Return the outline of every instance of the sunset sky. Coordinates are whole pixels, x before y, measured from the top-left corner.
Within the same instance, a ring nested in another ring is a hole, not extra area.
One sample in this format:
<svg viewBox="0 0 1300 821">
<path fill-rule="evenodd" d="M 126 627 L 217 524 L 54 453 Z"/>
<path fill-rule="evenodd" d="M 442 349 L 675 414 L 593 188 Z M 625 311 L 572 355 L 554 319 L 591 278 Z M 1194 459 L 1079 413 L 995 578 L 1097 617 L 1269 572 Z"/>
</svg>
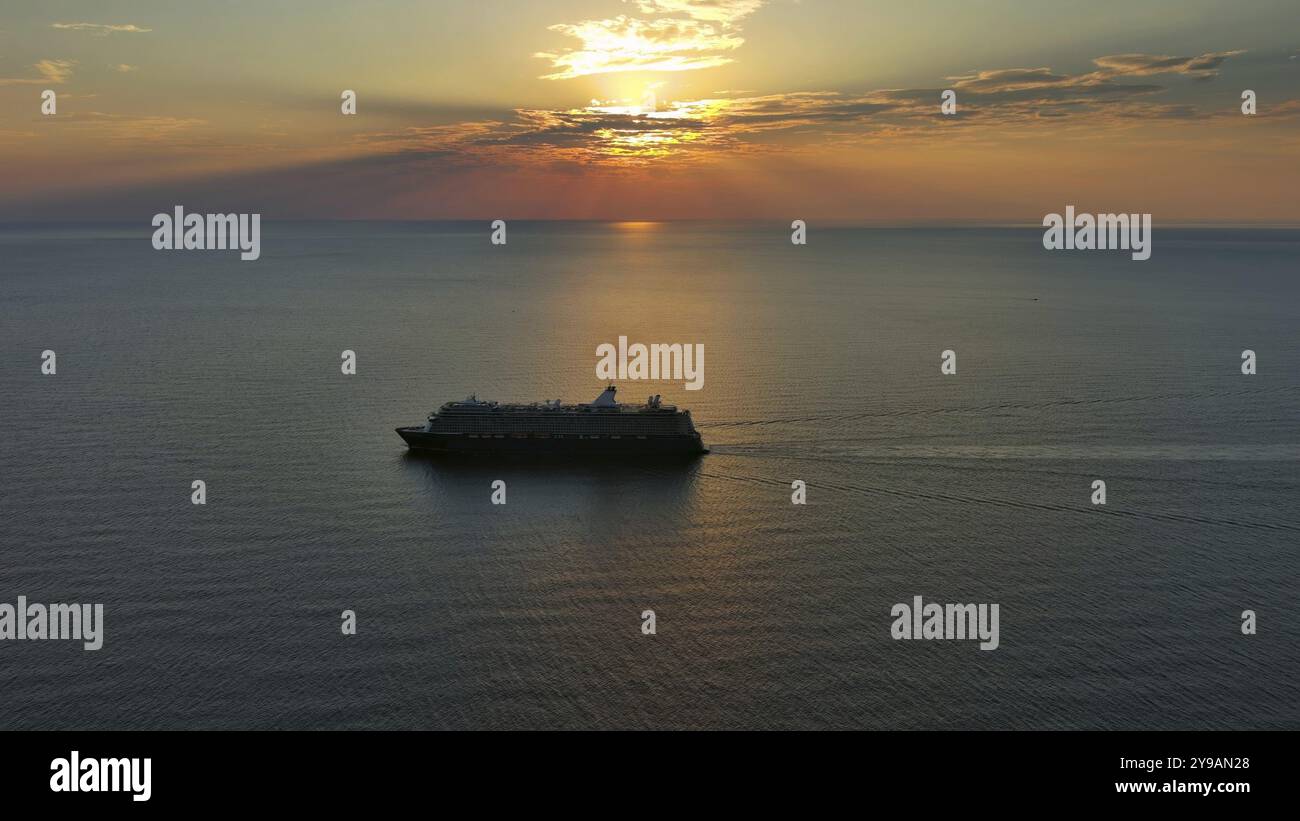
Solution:
<svg viewBox="0 0 1300 821">
<path fill-rule="evenodd" d="M 182 204 L 191 210 L 261 212 L 265 219 L 352 218 L 808 219 L 829 222 L 1033 222 L 1072 203 L 1081 211 L 1152 212 L 1157 222 L 1300 223 L 1300 29 L 1296 0 L 1033 1 L 737 0 L 449 0 L 442 2 L 14 2 L 0 16 L 0 220 L 137 219 Z M 1243 89 L 1258 93 L 1258 114 L 1247 118 L 1240 110 Z M 339 113 L 343 89 L 358 93 L 358 115 Z M 939 113 L 944 88 L 957 92 L 957 116 Z M 41 92 L 57 92 L 57 115 L 41 116 Z"/>
</svg>

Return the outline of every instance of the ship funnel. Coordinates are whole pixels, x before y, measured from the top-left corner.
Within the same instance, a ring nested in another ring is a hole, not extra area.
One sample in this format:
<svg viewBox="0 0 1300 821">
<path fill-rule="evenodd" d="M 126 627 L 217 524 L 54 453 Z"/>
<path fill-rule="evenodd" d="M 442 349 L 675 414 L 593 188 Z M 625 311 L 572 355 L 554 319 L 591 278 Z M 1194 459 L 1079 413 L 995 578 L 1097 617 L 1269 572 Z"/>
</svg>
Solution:
<svg viewBox="0 0 1300 821">
<path fill-rule="evenodd" d="M 618 405 L 615 399 L 616 389 L 614 385 L 609 385 L 591 405 L 598 407 L 613 407 Z"/>
</svg>

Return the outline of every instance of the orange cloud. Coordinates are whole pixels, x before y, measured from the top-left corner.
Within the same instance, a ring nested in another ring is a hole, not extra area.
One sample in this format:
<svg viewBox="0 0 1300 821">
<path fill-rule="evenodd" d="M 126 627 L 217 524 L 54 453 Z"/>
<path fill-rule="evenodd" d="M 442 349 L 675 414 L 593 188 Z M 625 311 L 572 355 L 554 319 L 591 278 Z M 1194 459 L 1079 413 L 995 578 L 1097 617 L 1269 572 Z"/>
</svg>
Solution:
<svg viewBox="0 0 1300 821">
<path fill-rule="evenodd" d="M 38 62 L 32 66 L 42 76 L 35 78 L 0 78 L 0 86 L 63 84 L 71 75 L 77 60 L 46 59 Z"/>
<path fill-rule="evenodd" d="M 711 161 L 746 154 L 900 138 L 955 140 L 965 135 L 1018 134 L 1031 127 L 1059 129 L 1077 125 L 1094 134 L 1106 129 L 1129 129 L 1160 120 L 1207 119 L 1234 114 L 1235 109 L 1203 111 L 1190 103 L 1167 103 L 1155 98 L 1164 86 L 1123 81 L 1124 77 L 1167 73 L 1196 75 L 1216 68 L 1235 52 L 1217 52 L 1190 59 L 1128 54 L 1096 59 L 1099 70 L 1082 74 L 1060 74 L 1048 68 L 1016 68 L 980 71 L 951 79 L 959 94 L 959 115 L 948 117 L 939 114 L 940 88 L 883 89 L 856 95 L 825 91 L 727 96 L 669 103 L 658 109 L 647 109 L 633 101 L 594 101 L 586 107 L 564 110 L 518 109 L 513 118 L 361 135 L 356 140 L 366 150 L 421 152 L 455 162 L 523 164 L 571 163 L 631 167 L 672 157 L 675 163 Z M 1290 111 L 1286 103 L 1277 107 L 1278 112 Z M 654 0 L 685 3 L 689 0 Z"/>
<path fill-rule="evenodd" d="M 55 29 L 83 31 L 87 31 L 96 36 L 106 36 L 116 33 L 146 33 L 152 31 L 152 29 L 130 24 L 102 24 L 83 22 L 74 22 L 72 23 L 54 23 L 50 26 Z"/>
</svg>

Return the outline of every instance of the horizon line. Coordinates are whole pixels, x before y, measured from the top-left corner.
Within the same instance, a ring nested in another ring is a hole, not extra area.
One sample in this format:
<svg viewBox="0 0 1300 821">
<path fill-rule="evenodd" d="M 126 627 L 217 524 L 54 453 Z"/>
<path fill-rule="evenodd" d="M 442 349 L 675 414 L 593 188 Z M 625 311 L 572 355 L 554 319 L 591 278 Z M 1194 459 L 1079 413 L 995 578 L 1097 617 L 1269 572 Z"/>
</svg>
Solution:
<svg viewBox="0 0 1300 821">
<path fill-rule="evenodd" d="M 498 215 L 490 217 L 421 218 L 347 217 L 296 217 L 261 220 L 272 224 L 309 223 L 381 223 L 396 224 L 489 223 L 501 218 L 508 223 L 599 224 L 618 225 L 639 224 L 643 225 L 700 224 L 735 225 L 785 223 L 785 218 L 581 218 L 504 217 Z M 987 221 L 959 219 L 935 220 L 804 220 L 810 227 L 833 228 L 879 228 L 902 229 L 953 228 L 1030 228 L 1039 229 L 1044 227 L 1041 221 Z M 1157 224 L 1166 228 L 1215 228 L 1300 229 L 1300 222 L 1192 220 L 1184 219 Z M 0 219 L 0 226 L 9 227 L 116 225 L 139 225 L 139 219 L 104 218 L 100 219 L 43 219 L 21 220 Z M 259 213 L 255 212 L 230 212 L 222 210 L 210 213 Z M 189 213 L 209 213 L 204 210 Z"/>
</svg>

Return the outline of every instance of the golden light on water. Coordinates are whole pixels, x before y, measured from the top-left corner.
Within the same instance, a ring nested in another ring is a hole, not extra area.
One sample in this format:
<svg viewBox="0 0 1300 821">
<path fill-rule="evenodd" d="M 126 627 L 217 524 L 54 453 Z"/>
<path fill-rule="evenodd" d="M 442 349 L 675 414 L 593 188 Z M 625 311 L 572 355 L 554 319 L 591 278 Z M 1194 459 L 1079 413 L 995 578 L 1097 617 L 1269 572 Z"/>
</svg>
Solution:
<svg viewBox="0 0 1300 821">
<path fill-rule="evenodd" d="M 631 232 L 644 232 L 656 230 L 664 224 L 660 221 L 646 220 L 626 220 L 613 223 L 614 227 L 619 230 Z"/>
</svg>

